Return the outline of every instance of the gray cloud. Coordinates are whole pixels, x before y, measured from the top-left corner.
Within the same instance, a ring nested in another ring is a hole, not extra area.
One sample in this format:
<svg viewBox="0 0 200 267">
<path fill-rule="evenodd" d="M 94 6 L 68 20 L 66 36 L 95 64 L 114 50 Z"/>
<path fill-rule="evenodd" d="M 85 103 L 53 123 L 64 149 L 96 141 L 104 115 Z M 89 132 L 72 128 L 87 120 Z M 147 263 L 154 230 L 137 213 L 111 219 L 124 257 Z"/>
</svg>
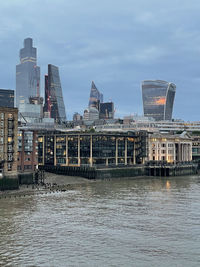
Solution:
<svg viewBox="0 0 200 267">
<path fill-rule="evenodd" d="M 191 1 L 183 0 L 164 1 L 156 0 L 123 0 L 103 0 L 99 1 L 89 0 L 76 0 L 72 1 L 60 0 L 55 1 L 51 0 L 8 0 L 1 3 L 0 8 L 1 15 L 0 20 L 0 55 L 1 59 L 0 66 L 1 70 L 0 75 L 1 83 L 0 88 L 15 88 L 15 66 L 18 62 L 18 53 L 23 44 L 23 38 L 32 37 L 38 50 L 38 62 L 42 71 L 41 83 L 43 86 L 43 76 L 47 71 L 47 64 L 51 63 L 60 67 L 60 71 L 68 119 L 76 111 L 82 112 L 88 103 L 91 80 L 94 80 L 97 86 L 104 94 L 106 99 L 112 99 L 115 103 L 117 110 L 116 114 L 120 116 L 136 112 L 142 113 L 142 104 L 140 84 L 143 79 L 163 79 L 177 83 L 177 92 L 175 102 L 174 117 L 189 120 L 199 120 L 198 104 L 200 81 L 199 63 L 200 59 L 200 39 L 199 28 L 200 20 L 199 16 L 200 8 L 200 2 L 196 0 Z"/>
</svg>

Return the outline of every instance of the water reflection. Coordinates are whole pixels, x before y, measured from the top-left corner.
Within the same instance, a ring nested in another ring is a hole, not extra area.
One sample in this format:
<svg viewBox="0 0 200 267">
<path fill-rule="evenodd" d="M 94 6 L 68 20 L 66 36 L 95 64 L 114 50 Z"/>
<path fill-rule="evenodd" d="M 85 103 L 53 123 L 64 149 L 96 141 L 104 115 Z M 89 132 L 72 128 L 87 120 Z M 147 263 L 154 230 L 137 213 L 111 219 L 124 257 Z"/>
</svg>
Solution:
<svg viewBox="0 0 200 267">
<path fill-rule="evenodd" d="M 198 266 L 200 243 L 198 237 L 200 233 L 199 223 L 200 213 L 199 177 L 179 177 L 181 178 L 141 179 L 119 179 L 107 180 L 72 186 L 65 193 L 42 194 L 16 198 L 0 199 L 0 242 L 1 246 L 0 257 L 0 266 L 67 266 L 103 266 L 133 266 L 133 261 L 135 266 L 157 266 L 157 262 L 162 262 L 162 266 L 176 265 L 181 266 Z"/>
</svg>

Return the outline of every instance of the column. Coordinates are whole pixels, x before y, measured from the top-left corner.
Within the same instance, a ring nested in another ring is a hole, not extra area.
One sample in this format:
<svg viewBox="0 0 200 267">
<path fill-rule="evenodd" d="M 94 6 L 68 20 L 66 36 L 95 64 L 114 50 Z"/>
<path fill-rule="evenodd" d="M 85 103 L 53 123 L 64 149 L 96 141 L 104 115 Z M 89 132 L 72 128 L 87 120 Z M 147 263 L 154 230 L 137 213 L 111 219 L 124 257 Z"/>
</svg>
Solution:
<svg viewBox="0 0 200 267">
<path fill-rule="evenodd" d="M 176 163 L 176 144 L 174 142 L 174 155 L 173 160 L 174 158 L 174 163 Z"/>
<path fill-rule="evenodd" d="M 166 142 L 166 160 L 168 163 L 168 142 Z"/>
<path fill-rule="evenodd" d="M 92 135 L 90 135 L 90 167 L 94 166 L 93 165 L 93 161 L 92 148 Z"/>
<path fill-rule="evenodd" d="M 43 134 L 43 140 L 42 138 L 43 142 L 43 148 L 42 159 L 42 163 L 44 167 L 45 161 L 45 137 Z"/>
<path fill-rule="evenodd" d="M 117 166 L 118 164 L 118 140 L 116 136 L 116 145 L 115 156 L 115 160 Z"/>
<path fill-rule="evenodd" d="M 125 136 L 125 165 L 127 165 L 127 138 Z"/>
<path fill-rule="evenodd" d="M 22 131 L 22 144 L 21 159 L 21 171 L 25 172 L 24 171 L 24 164 L 25 156 L 24 141 L 24 137 L 25 133 L 23 129 Z"/>
<path fill-rule="evenodd" d="M 69 164 L 68 151 L 68 137 L 66 134 L 66 166 L 70 165 Z"/>
<path fill-rule="evenodd" d="M 56 134 L 54 137 L 54 165 L 55 167 L 57 163 L 56 158 Z"/>
<path fill-rule="evenodd" d="M 136 158 L 135 145 L 135 140 L 133 143 L 134 148 L 133 146 L 133 164 L 136 164 Z"/>
<path fill-rule="evenodd" d="M 80 135 L 78 135 L 78 165 L 79 167 L 81 162 L 80 157 Z"/>
</svg>

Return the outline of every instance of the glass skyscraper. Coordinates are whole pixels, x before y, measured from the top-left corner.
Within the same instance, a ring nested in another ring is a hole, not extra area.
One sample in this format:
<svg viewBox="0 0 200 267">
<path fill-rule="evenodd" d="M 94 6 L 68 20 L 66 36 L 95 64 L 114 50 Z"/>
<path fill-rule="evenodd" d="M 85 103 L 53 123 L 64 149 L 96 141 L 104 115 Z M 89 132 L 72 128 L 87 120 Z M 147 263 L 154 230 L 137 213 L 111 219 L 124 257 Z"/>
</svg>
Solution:
<svg viewBox="0 0 200 267">
<path fill-rule="evenodd" d="M 21 49 L 19 55 L 20 59 L 20 63 L 16 67 L 16 105 L 18 108 L 20 103 L 26 104 L 29 103 L 29 98 L 32 97 L 39 97 L 40 95 L 40 67 L 37 66 L 37 49 L 33 47 L 33 42 L 31 38 L 28 38 L 24 40 L 24 48 Z"/>
<path fill-rule="evenodd" d="M 100 119 L 113 119 L 114 117 L 114 103 L 112 102 L 107 102 L 103 103 L 100 103 L 99 115 Z"/>
<path fill-rule="evenodd" d="M 93 107 L 97 109 L 98 111 L 99 109 L 100 102 L 101 104 L 103 101 L 103 94 L 101 94 L 95 85 L 93 81 L 92 82 L 90 95 L 89 102 L 89 108 Z"/>
<path fill-rule="evenodd" d="M 56 122 L 61 123 L 66 121 L 66 117 L 64 101 L 63 100 L 62 89 L 60 80 L 58 67 L 55 66 L 49 63 L 48 68 L 48 75 L 45 75 L 45 99 L 44 112 L 48 112 L 50 116 L 50 118 L 54 118 Z"/>
<path fill-rule="evenodd" d="M 176 85 L 175 84 L 160 80 L 146 80 L 142 82 L 142 92 L 143 102 L 144 116 L 149 117 L 151 117 L 158 121 L 159 120 L 171 120 L 172 118 L 173 105 L 175 96 L 176 89 Z"/>
</svg>

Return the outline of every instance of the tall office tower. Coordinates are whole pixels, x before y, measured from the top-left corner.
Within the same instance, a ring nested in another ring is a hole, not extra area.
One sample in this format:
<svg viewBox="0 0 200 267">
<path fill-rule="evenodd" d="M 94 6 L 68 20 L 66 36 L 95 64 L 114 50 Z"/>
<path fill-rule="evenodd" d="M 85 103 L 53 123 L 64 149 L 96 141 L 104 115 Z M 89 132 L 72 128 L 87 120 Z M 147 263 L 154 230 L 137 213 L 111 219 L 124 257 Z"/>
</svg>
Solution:
<svg viewBox="0 0 200 267">
<path fill-rule="evenodd" d="M 104 103 L 100 103 L 100 110 L 99 115 L 100 119 L 113 119 L 114 117 L 114 103 L 112 102 L 106 102 Z"/>
<path fill-rule="evenodd" d="M 158 80 L 147 80 L 142 82 L 142 92 L 143 102 L 144 116 L 149 117 L 151 117 L 158 121 L 159 120 L 171 120 L 172 118 L 173 105 L 175 96 L 176 89 L 176 85 L 175 84 L 164 81 Z"/>
<path fill-rule="evenodd" d="M 5 107 L 14 108 L 14 90 L 2 89 L 0 89 L 0 107 Z"/>
<path fill-rule="evenodd" d="M 103 101 L 103 93 L 102 95 L 96 87 L 93 81 L 92 82 L 90 95 L 89 102 L 89 108 L 93 107 L 97 109 L 98 111 L 99 109 L 100 102 L 101 104 Z"/>
<path fill-rule="evenodd" d="M 31 38 L 28 38 L 24 40 L 24 48 L 21 49 L 19 55 L 20 59 L 20 63 L 16 67 L 16 105 L 18 108 L 20 103 L 25 104 L 29 103 L 29 98 L 32 97 L 39 97 L 40 95 L 40 67 L 37 66 L 37 49 L 32 46 L 33 42 Z"/>
<path fill-rule="evenodd" d="M 45 75 L 45 98 L 44 113 L 48 113 L 50 118 L 54 118 L 56 122 L 61 123 L 66 121 L 66 117 L 64 101 L 63 100 L 62 89 L 60 80 L 58 67 L 55 66 L 49 63 L 48 68 L 48 75 Z"/>
</svg>

